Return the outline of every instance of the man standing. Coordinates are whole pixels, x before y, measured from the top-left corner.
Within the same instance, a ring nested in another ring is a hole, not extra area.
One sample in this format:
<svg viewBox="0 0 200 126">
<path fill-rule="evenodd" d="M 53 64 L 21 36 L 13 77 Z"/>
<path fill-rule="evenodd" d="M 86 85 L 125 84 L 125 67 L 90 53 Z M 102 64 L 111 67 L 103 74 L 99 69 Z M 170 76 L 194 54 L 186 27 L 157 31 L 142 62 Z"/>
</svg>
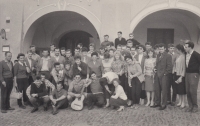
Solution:
<svg viewBox="0 0 200 126">
<path fill-rule="evenodd" d="M 192 112 L 194 113 L 198 112 L 197 96 L 197 92 L 199 79 L 199 75 L 200 61 L 200 54 L 195 51 L 194 50 L 194 43 L 190 41 L 185 43 L 185 51 L 187 52 L 186 57 L 186 89 L 188 104 L 189 104 L 189 108 L 186 109 L 186 112 Z"/>
<path fill-rule="evenodd" d="M 10 96 L 13 86 L 13 64 L 11 60 L 12 56 L 12 53 L 10 52 L 6 52 L 5 55 L 5 60 L 1 61 L 0 64 L 0 74 L 1 90 L 1 112 L 3 113 L 7 113 L 7 110 L 15 110 L 14 108 L 10 107 Z"/>
<path fill-rule="evenodd" d="M 53 57 L 55 56 L 55 48 L 56 48 L 54 44 L 50 45 L 50 56 Z"/>
<path fill-rule="evenodd" d="M 112 43 L 107 39 L 109 39 L 109 35 L 104 35 L 104 42 L 101 43 L 101 46 L 104 48 L 106 48 L 106 46 L 108 43 Z"/>
<path fill-rule="evenodd" d="M 175 84 L 174 75 L 173 74 L 175 73 L 169 73 L 169 82 L 168 87 L 169 85 L 168 90 L 168 95 L 167 96 L 168 98 L 167 101 L 169 105 L 171 103 L 172 106 L 174 106 L 176 101 L 176 96 L 177 96 Z M 178 57 L 178 54 L 174 52 L 174 48 L 175 48 L 173 44 L 168 44 L 168 52 L 169 50 L 168 54 L 170 54 L 172 58 L 172 68 L 174 68 L 175 62 Z M 172 99 L 171 96 L 171 88 L 172 87 L 173 92 L 172 95 Z"/>
<path fill-rule="evenodd" d="M 60 56 L 60 52 L 59 48 L 55 48 L 55 56 L 53 57 L 51 57 L 52 63 L 53 64 L 57 62 L 59 62 L 61 66 L 62 70 L 64 68 L 65 58 L 62 56 Z"/>
<path fill-rule="evenodd" d="M 66 52 L 66 62 L 71 62 L 72 65 L 74 62 L 74 58 L 73 57 L 70 49 L 67 49 Z"/>
<path fill-rule="evenodd" d="M 156 64 L 154 71 L 156 72 L 155 77 L 155 105 L 152 107 L 160 107 L 159 110 L 163 110 L 166 109 L 167 101 L 168 83 L 169 77 L 169 73 L 173 72 L 172 71 L 172 57 L 165 51 L 166 49 L 164 44 L 162 43 L 160 44 L 159 45 L 159 49 L 160 53 L 157 57 Z"/>
<path fill-rule="evenodd" d="M 116 49 L 118 44 L 125 45 L 127 44 L 126 39 L 122 37 L 122 32 L 120 30 L 118 33 L 118 38 L 115 39 L 115 47 Z"/>
<path fill-rule="evenodd" d="M 33 44 L 32 46 L 31 44 L 30 49 L 32 53 L 32 59 L 35 60 L 35 61 L 37 64 L 40 59 L 40 57 L 37 53 L 36 55 L 36 48 Z"/>
<path fill-rule="evenodd" d="M 91 55 L 89 58 L 88 53 L 88 49 L 85 47 L 82 48 L 81 61 L 87 64 L 91 59 Z"/>
<path fill-rule="evenodd" d="M 61 47 L 60 51 L 61 57 L 62 55 L 65 59 L 66 57 L 66 51 L 65 47 Z"/>
<path fill-rule="evenodd" d="M 131 40 L 133 44 L 133 46 L 136 46 L 141 44 L 135 39 L 134 38 L 134 34 L 132 33 L 129 34 L 129 39 L 127 41 Z"/>
</svg>

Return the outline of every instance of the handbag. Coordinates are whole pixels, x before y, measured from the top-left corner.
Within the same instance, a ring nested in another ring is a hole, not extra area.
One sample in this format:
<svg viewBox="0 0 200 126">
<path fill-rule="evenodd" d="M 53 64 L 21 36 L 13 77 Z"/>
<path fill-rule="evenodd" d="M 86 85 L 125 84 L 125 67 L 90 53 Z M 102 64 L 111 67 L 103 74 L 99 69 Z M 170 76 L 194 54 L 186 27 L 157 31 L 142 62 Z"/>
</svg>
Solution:
<svg viewBox="0 0 200 126">
<path fill-rule="evenodd" d="M 10 97 L 16 99 L 21 99 L 22 97 L 22 93 L 20 92 L 19 91 L 17 87 L 16 86 L 13 90 L 13 92 L 12 92 Z"/>
</svg>

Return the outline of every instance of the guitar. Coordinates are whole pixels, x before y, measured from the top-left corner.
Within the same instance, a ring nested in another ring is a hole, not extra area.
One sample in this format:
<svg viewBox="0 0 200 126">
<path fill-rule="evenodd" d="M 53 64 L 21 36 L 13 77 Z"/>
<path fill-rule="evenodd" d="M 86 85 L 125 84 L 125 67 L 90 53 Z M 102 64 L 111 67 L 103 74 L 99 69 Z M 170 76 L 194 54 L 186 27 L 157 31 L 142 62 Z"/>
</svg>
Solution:
<svg viewBox="0 0 200 126">
<path fill-rule="evenodd" d="M 85 87 L 84 85 L 81 91 L 81 97 L 79 98 L 77 98 L 71 103 L 71 107 L 73 110 L 80 111 L 83 109 L 83 102 L 85 98 L 85 95 L 84 97 L 83 92 L 85 88 Z"/>
</svg>

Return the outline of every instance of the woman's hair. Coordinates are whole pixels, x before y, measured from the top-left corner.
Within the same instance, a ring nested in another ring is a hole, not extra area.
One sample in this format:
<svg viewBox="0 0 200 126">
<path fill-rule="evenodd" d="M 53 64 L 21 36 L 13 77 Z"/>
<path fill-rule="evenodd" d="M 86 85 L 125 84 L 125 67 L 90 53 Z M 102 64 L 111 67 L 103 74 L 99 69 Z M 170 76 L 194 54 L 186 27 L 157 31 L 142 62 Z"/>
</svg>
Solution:
<svg viewBox="0 0 200 126">
<path fill-rule="evenodd" d="M 25 56 L 23 53 L 19 53 L 17 57 L 18 60 L 21 56 L 22 56 L 26 57 Z"/>
<path fill-rule="evenodd" d="M 133 60 L 132 56 L 130 55 L 126 55 L 124 58 L 125 62 L 127 58 L 128 60 L 128 58 L 132 60 Z"/>
<path fill-rule="evenodd" d="M 104 59 L 109 59 L 110 58 L 110 54 L 107 52 L 105 53 L 104 54 Z"/>
<path fill-rule="evenodd" d="M 98 53 L 97 52 L 93 52 L 91 55 L 91 58 L 94 54 L 95 55 L 98 57 Z"/>
<path fill-rule="evenodd" d="M 115 78 L 115 80 L 114 78 L 112 82 L 117 81 L 119 85 L 121 83 L 119 79 L 117 78 Z"/>
<path fill-rule="evenodd" d="M 117 51 L 115 51 L 114 56 L 114 61 L 116 61 L 116 60 L 115 56 L 118 55 L 119 55 L 119 58 L 122 62 L 122 57 L 121 52 Z"/>
<path fill-rule="evenodd" d="M 147 52 L 147 58 L 149 58 L 149 53 L 152 52 L 153 54 L 153 56 L 151 57 L 155 58 L 155 54 L 156 55 L 154 50 L 155 49 L 151 48 L 145 52 Z"/>
<path fill-rule="evenodd" d="M 185 53 L 185 50 L 183 45 L 179 44 L 175 46 L 177 47 L 176 48 L 183 53 Z"/>
</svg>

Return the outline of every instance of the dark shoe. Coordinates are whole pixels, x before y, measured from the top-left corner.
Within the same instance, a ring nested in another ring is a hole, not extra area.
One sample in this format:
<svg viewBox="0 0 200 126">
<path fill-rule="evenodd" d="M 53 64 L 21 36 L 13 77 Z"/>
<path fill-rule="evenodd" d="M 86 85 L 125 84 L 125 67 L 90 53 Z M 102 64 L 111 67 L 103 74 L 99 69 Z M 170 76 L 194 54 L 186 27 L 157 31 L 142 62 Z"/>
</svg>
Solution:
<svg viewBox="0 0 200 126">
<path fill-rule="evenodd" d="M 161 107 L 159 106 L 161 105 L 155 105 L 151 106 L 151 108 Z"/>
<path fill-rule="evenodd" d="M 194 113 L 198 112 L 198 108 L 193 108 L 192 113 Z"/>
<path fill-rule="evenodd" d="M 94 103 L 92 103 L 92 104 L 88 106 L 88 110 L 92 110 L 94 107 Z"/>
<path fill-rule="evenodd" d="M 166 104 L 165 106 L 161 106 L 158 110 L 162 110 L 166 109 Z"/>
<path fill-rule="evenodd" d="M 175 102 L 171 102 L 171 106 L 175 106 Z"/>
<path fill-rule="evenodd" d="M 44 111 L 47 111 L 48 109 L 48 107 L 44 107 Z"/>
<path fill-rule="evenodd" d="M 32 108 L 34 109 L 30 112 L 33 113 L 35 112 L 38 111 L 38 108 Z"/>
<path fill-rule="evenodd" d="M 30 104 L 28 102 L 24 102 L 25 107 L 26 106 Z"/>
<path fill-rule="evenodd" d="M 56 107 L 53 107 L 53 111 L 52 114 L 55 115 L 59 112 L 58 111 Z"/>
<path fill-rule="evenodd" d="M 185 112 L 192 112 L 193 108 L 187 108 L 186 107 Z"/>
<path fill-rule="evenodd" d="M 7 113 L 7 111 L 5 110 L 1 110 L 1 113 Z"/>
<path fill-rule="evenodd" d="M 170 103 L 171 105 L 171 101 L 167 101 L 168 106 Z"/>
<path fill-rule="evenodd" d="M 6 110 L 14 110 L 16 109 L 11 107 Z"/>
<path fill-rule="evenodd" d="M 20 106 L 19 107 L 19 108 L 26 109 L 26 106 L 22 105 Z"/>
</svg>

